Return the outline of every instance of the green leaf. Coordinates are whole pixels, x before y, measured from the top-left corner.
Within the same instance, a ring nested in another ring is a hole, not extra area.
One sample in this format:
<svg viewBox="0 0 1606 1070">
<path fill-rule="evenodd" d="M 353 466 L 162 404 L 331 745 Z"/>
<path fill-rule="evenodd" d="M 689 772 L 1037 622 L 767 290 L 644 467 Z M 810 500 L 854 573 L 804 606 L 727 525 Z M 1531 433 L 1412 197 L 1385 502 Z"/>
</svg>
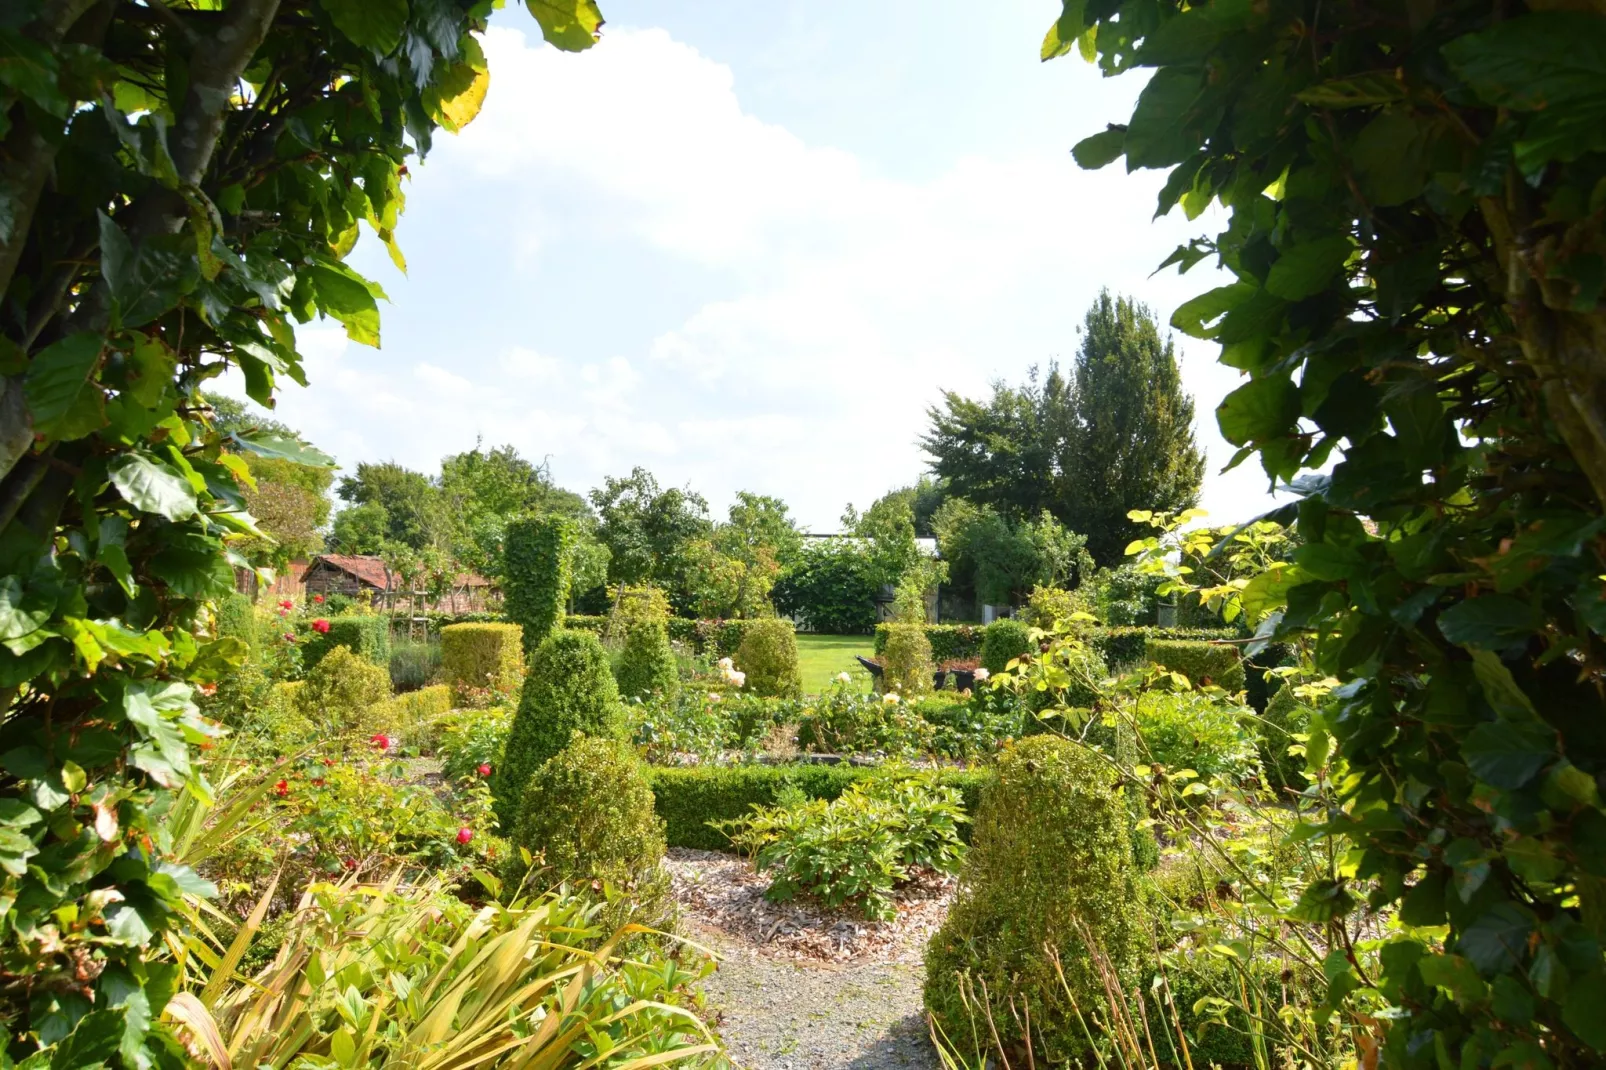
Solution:
<svg viewBox="0 0 1606 1070">
<path fill-rule="evenodd" d="M 1123 154 L 1125 148 L 1126 126 L 1110 124 L 1104 131 L 1084 139 L 1076 144 L 1072 149 L 1072 155 L 1079 166 L 1085 169 L 1094 170 L 1101 168 L 1112 162 Z"/>
<path fill-rule="evenodd" d="M 1168 167 L 1185 159 L 1194 145 L 1187 132 L 1188 124 L 1206 91 L 1202 74 L 1189 69 L 1161 68 L 1153 76 L 1139 97 L 1128 127 L 1125 143 L 1128 170 Z"/>
<path fill-rule="evenodd" d="M 112 939 L 122 941 L 135 946 L 146 946 L 154 935 L 152 930 L 138 911 L 126 903 L 116 903 L 107 909 L 105 916 L 107 932 Z"/>
<path fill-rule="evenodd" d="M 109 467 L 110 479 L 125 499 L 137 509 L 162 516 L 169 520 L 181 520 L 193 515 L 197 510 L 196 492 L 186 479 L 147 454 L 132 452 L 118 457 Z"/>
<path fill-rule="evenodd" d="M 1442 612 L 1438 619 L 1439 630 L 1447 640 L 1457 645 L 1494 651 L 1521 649 L 1541 626 L 1540 614 L 1529 602 L 1507 595 L 1489 594 L 1464 600 Z"/>
<path fill-rule="evenodd" d="M 1308 88 L 1296 94 L 1298 100 L 1313 107 L 1335 110 L 1388 104 L 1405 98 L 1405 87 L 1393 71 L 1383 70 L 1328 81 Z"/>
<path fill-rule="evenodd" d="M 1487 977 L 1511 971 L 1518 966 L 1525 956 L 1528 937 L 1532 929 L 1532 919 L 1513 903 L 1498 904 L 1479 918 L 1462 933 L 1456 948 Z"/>
<path fill-rule="evenodd" d="M 171 384 L 177 361 L 177 355 L 160 339 L 138 333 L 128 354 L 136 373 L 127 393 L 140 405 L 146 408 L 155 408 Z"/>
<path fill-rule="evenodd" d="M 229 439 L 242 450 L 262 457 L 287 460 L 310 467 L 334 468 L 337 462 L 331 456 L 293 436 L 274 432 L 256 430 L 231 434 Z"/>
<path fill-rule="evenodd" d="M 1507 789 L 1521 788 L 1534 778 L 1544 767 L 1558 757 L 1556 740 L 1553 732 L 1538 724 L 1498 721 L 1479 725 L 1468 734 L 1461 748 L 1462 754 L 1475 776 L 1492 786 Z"/>
<path fill-rule="evenodd" d="M 460 60 L 439 73 L 434 81 L 424 92 L 423 99 L 432 116 L 447 130 L 457 132 L 475 118 L 482 107 L 490 82 L 490 73 L 482 50 L 476 38 L 469 36 L 463 39 L 463 54 Z M 388 228 L 380 227 L 381 238 L 390 233 Z"/>
<path fill-rule="evenodd" d="M 30 363 L 26 380 L 26 395 L 35 433 L 54 439 L 69 440 L 83 437 L 104 425 L 104 397 L 92 378 L 101 356 L 103 339 L 99 333 L 85 331 L 70 335 L 34 355 Z"/>
<path fill-rule="evenodd" d="M 1458 1003 L 1466 1004 L 1481 1001 L 1487 993 L 1487 986 L 1471 962 L 1461 956 L 1452 954 L 1431 954 L 1417 960 L 1417 969 L 1426 983 L 1449 991 Z"/>
<path fill-rule="evenodd" d="M 1345 881 L 1324 878 L 1313 882 L 1304 889 L 1297 904 L 1289 913 L 1289 917 L 1296 920 L 1315 922 L 1327 922 L 1347 915 L 1356 906 L 1356 900 L 1348 890 Z"/>
<path fill-rule="evenodd" d="M 362 344 L 379 347 L 379 316 L 375 296 L 368 282 L 343 265 L 320 263 L 312 266 L 309 271 L 318 308 L 344 324 L 349 338 Z"/>
<path fill-rule="evenodd" d="M 62 119 L 70 116 L 73 101 L 62 89 L 59 83 L 59 68 L 57 58 L 48 47 L 9 28 L 0 29 L 0 85 L 6 85 L 50 114 Z"/>
<path fill-rule="evenodd" d="M 1225 315 L 1254 296 L 1257 287 L 1248 283 L 1238 282 L 1208 291 L 1193 298 L 1177 308 L 1170 320 L 1171 326 L 1189 336 L 1202 339 L 1212 338 L 1214 333 L 1209 325 L 1217 322 Z"/>
<path fill-rule="evenodd" d="M 1267 277 L 1265 287 L 1270 294 L 1289 300 L 1298 300 L 1323 291 L 1335 276 L 1339 274 L 1354 248 L 1348 236 L 1336 235 L 1296 246 L 1284 252 L 1272 267 Z"/>
<path fill-rule="evenodd" d="M 0 641 L 18 639 L 38 630 L 49 620 L 55 608 L 56 600 L 33 589 L 24 589 L 21 577 L 14 575 L 0 576 Z"/>
<path fill-rule="evenodd" d="M 1598 1052 L 1606 1053 L 1606 1003 L 1606 978 L 1599 971 L 1570 983 L 1562 1011 L 1562 1019 L 1576 1034 Z"/>
<path fill-rule="evenodd" d="M 1223 437 L 1230 443 L 1241 446 L 1287 434 L 1293 429 L 1300 415 L 1300 391 L 1285 374 L 1255 379 L 1229 394 L 1217 408 L 1217 420 Z"/>
<path fill-rule="evenodd" d="M 349 40 L 382 56 L 391 53 L 399 43 L 409 15 L 407 0 L 319 0 L 320 5 L 327 11 L 336 26 Z"/>
<path fill-rule="evenodd" d="M 1426 180 L 1423 136 L 1417 121 L 1406 111 L 1397 109 L 1384 112 L 1372 120 L 1358 135 L 1352 153 L 1352 161 L 1361 190 L 1374 206 L 1393 206 L 1403 204 L 1419 194 Z"/>
<path fill-rule="evenodd" d="M 577 52 L 593 47 L 604 21 L 595 0 L 526 0 L 528 9 L 540 26 L 545 41 L 564 51 Z"/>
<path fill-rule="evenodd" d="M 1065 55 L 1076 45 L 1086 29 L 1084 14 L 1086 0 L 1063 0 L 1062 13 L 1046 34 L 1040 49 L 1040 60 L 1047 61 Z"/>
<path fill-rule="evenodd" d="M 1606 102 L 1606 27 L 1598 14 L 1547 12 L 1502 21 L 1492 29 L 1458 38 L 1443 47 L 1442 54 L 1486 103 L 1523 111 L 1545 110 L 1582 102 Z"/>
</svg>

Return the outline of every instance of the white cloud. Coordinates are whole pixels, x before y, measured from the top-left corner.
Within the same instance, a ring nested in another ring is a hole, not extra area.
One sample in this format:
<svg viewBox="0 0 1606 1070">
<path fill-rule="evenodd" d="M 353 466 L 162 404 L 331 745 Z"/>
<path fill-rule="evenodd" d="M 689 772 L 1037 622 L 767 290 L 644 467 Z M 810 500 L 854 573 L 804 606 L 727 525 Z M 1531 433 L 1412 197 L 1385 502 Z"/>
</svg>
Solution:
<svg viewBox="0 0 1606 1070">
<path fill-rule="evenodd" d="M 580 489 L 641 463 L 667 483 L 689 483 L 719 506 L 741 488 L 778 494 L 815 528 L 830 528 L 847 500 L 862 504 L 925 467 L 916 440 L 941 389 L 978 392 L 996 377 L 1020 380 L 1028 364 L 1071 359 L 1084 310 L 1101 286 L 1144 297 L 1164 316 L 1181 300 L 1213 284 L 1203 269 L 1184 279 L 1149 272 L 1177 243 L 1208 228 L 1173 218 L 1150 224 L 1158 176 L 1079 171 L 1058 140 L 1006 159 L 955 154 L 949 168 L 923 181 L 882 178 L 848 152 L 811 144 L 744 111 L 731 70 L 659 30 L 613 32 L 583 56 L 564 55 L 498 27 L 485 40 L 494 79 L 484 112 L 458 139 L 443 139 L 416 175 L 403 241 L 417 228 L 472 244 L 476 268 L 550 286 L 579 262 L 603 279 L 623 352 L 583 351 L 584 324 L 559 324 L 568 345 L 529 344 L 531 313 L 520 301 L 487 305 L 467 278 L 462 293 L 408 297 L 410 313 L 433 300 L 446 320 L 470 308 L 479 345 L 445 360 L 435 343 L 386 332 L 386 357 L 333 345 L 326 330 L 304 331 L 315 390 L 286 397 L 288 417 L 347 462 L 389 456 L 431 471 L 441 455 L 485 442 L 510 442 L 535 459 L 551 455 L 559 479 Z M 1215 434 L 1211 411 L 1236 374 L 1215 365 L 1209 346 L 1183 345 L 1184 379 L 1199 398 L 1201 439 L 1217 468 L 1231 453 Z M 1223 520 L 1263 501 L 1254 472 L 1207 481 L 1206 505 Z M 649 261 L 674 282 L 676 302 L 656 302 L 664 278 L 642 268 Z M 568 312 L 560 300 L 543 304 L 545 329 Z M 415 274 L 428 250 L 409 247 Z M 412 376 L 393 374 L 397 352 Z"/>
</svg>

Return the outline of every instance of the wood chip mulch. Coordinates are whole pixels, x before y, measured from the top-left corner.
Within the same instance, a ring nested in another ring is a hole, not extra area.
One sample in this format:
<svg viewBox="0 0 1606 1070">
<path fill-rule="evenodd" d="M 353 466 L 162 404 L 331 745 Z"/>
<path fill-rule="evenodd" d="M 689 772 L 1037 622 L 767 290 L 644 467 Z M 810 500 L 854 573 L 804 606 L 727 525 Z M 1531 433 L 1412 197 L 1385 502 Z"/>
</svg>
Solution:
<svg viewBox="0 0 1606 1070">
<path fill-rule="evenodd" d="M 723 853 L 671 847 L 666 860 L 683 922 L 737 939 L 763 957 L 786 960 L 843 963 L 871 961 L 919 963 L 927 939 L 941 924 L 954 894 L 955 878 L 930 873 L 893 893 L 898 915 L 891 921 L 871 921 L 852 911 L 833 911 L 806 897 L 778 903 L 763 897 L 771 881 L 746 859 Z"/>
</svg>

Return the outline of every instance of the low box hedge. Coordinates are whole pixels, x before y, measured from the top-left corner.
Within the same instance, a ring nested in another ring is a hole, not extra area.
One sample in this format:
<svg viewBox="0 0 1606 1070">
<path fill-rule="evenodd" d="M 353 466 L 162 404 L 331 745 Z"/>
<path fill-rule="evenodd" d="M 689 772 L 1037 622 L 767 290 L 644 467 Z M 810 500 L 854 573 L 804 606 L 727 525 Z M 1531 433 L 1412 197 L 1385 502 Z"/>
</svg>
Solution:
<svg viewBox="0 0 1606 1070">
<path fill-rule="evenodd" d="M 697 619 L 671 616 L 666 623 L 670 640 L 691 646 L 695 652 L 711 658 L 732 657 L 740 646 L 747 628 L 753 621 L 742 619 Z M 588 631 L 601 636 L 606 633 L 609 615 L 570 614 L 564 618 L 565 627 Z"/>
<path fill-rule="evenodd" d="M 507 694 L 514 692 L 523 680 L 524 668 L 521 626 L 510 623 L 465 623 L 447 625 L 441 632 L 441 670 L 443 681 L 461 696 L 469 688 L 492 688 Z"/>
<path fill-rule="evenodd" d="M 746 816 L 754 806 L 773 806 L 783 787 L 794 786 L 810 798 L 834 800 L 852 784 L 877 773 L 876 767 L 800 763 L 784 765 L 653 767 L 648 774 L 654 791 L 656 812 L 665 821 L 667 842 L 671 846 L 727 852 L 732 847 L 727 837 L 707 823 Z M 941 782 L 959 788 L 966 813 L 975 813 L 983 786 L 992 778 L 989 770 L 944 770 L 940 775 Z M 968 842 L 970 825 L 961 826 L 961 837 Z"/>
<path fill-rule="evenodd" d="M 308 627 L 302 642 L 303 665 L 310 672 L 335 646 L 346 646 L 354 653 L 377 665 L 388 668 L 390 657 L 390 634 L 388 617 L 376 614 L 334 616 L 327 620 L 328 630 L 323 633 Z"/>
<path fill-rule="evenodd" d="M 1186 676 L 1196 687 L 1207 683 L 1221 687 L 1230 693 L 1245 690 L 1246 678 L 1243 662 L 1236 646 L 1200 641 L 1150 639 L 1145 642 L 1145 655 L 1149 662 Z"/>
<path fill-rule="evenodd" d="M 945 662 L 976 659 L 980 657 L 986 626 L 965 624 L 949 625 L 925 625 L 925 633 L 931 645 L 933 661 L 939 665 Z M 882 654 L 889 634 L 888 625 L 884 623 L 876 626 L 873 643 L 874 652 L 878 657 Z"/>
<path fill-rule="evenodd" d="M 1123 627 L 1096 627 L 1089 630 L 1086 640 L 1099 654 L 1110 669 L 1115 670 L 1145 661 L 1147 657 L 1146 644 L 1149 640 L 1195 642 L 1207 642 L 1241 637 L 1241 633 L 1229 628 L 1211 629 L 1162 628 L 1150 626 L 1127 626 Z"/>
</svg>

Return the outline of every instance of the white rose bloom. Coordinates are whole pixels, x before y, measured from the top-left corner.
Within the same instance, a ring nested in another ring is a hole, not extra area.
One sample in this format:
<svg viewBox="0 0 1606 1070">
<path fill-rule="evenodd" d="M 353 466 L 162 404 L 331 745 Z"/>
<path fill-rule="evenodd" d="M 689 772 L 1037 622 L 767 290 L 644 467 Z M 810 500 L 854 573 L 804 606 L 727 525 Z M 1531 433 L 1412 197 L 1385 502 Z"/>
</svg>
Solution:
<svg viewBox="0 0 1606 1070">
<path fill-rule="evenodd" d="M 887 704 L 897 704 L 900 700 L 899 696 L 894 692 L 889 692 L 883 696 L 883 702 Z"/>
<path fill-rule="evenodd" d="M 974 677 L 975 681 L 982 682 L 988 679 L 990 674 L 986 668 L 979 668 L 975 670 Z"/>
<path fill-rule="evenodd" d="M 713 702 L 719 702 L 721 698 L 720 694 L 712 692 L 708 694 L 708 699 Z"/>
<path fill-rule="evenodd" d="M 841 683 L 846 684 L 851 682 L 851 678 L 849 673 L 844 671 L 836 675 L 836 680 Z"/>
<path fill-rule="evenodd" d="M 744 686 L 746 677 L 744 672 L 734 671 L 730 675 L 730 680 L 736 687 L 740 688 Z"/>
<path fill-rule="evenodd" d="M 733 660 L 729 656 L 721 659 L 716 663 L 718 668 L 727 672 L 733 668 Z"/>
</svg>

